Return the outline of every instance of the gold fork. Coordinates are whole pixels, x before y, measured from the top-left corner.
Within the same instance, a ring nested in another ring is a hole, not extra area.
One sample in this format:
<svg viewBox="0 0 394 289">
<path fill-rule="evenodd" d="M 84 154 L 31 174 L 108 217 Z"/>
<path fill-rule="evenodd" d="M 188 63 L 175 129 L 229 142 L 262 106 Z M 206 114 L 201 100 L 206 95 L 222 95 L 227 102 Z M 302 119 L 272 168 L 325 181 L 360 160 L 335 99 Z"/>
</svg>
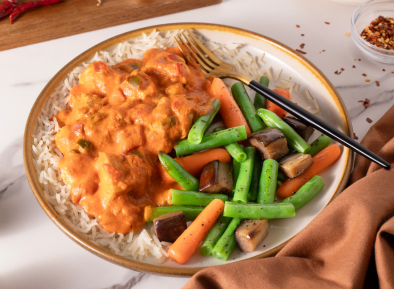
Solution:
<svg viewBox="0 0 394 289">
<path fill-rule="evenodd" d="M 243 83 L 247 85 L 253 80 L 246 76 L 232 71 L 233 67 L 232 65 L 225 62 L 217 57 L 211 52 L 187 29 L 187 31 L 190 36 L 190 38 L 186 33 L 182 32 L 182 36 L 187 40 L 185 41 L 180 37 L 175 36 L 174 39 L 177 45 L 188 61 L 190 61 L 188 52 L 184 51 L 184 47 L 189 50 L 191 54 L 200 65 L 202 71 L 206 77 L 213 75 L 220 78 L 231 78 L 242 81 Z M 188 48 L 189 44 L 193 49 Z M 184 44 L 183 48 L 181 44 Z M 193 43 L 195 41 L 196 45 Z"/>
<path fill-rule="evenodd" d="M 184 38 L 175 36 L 174 39 L 179 48 L 184 55 L 187 61 L 190 61 L 189 55 L 191 54 L 200 65 L 202 71 L 206 77 L 213 76 L 221 78 L 232 78 L 240 81 L 275 104 L 301 120 L 307 123 L 319 131 L 372 161 L 378 164 L 386 169 L 390 169 L 391 165 L 386 161 L 370 151 L 348 136 L 338 130 L 320 119 L 306 110 L 253 80 L 246 76 L 232 71 L 234 66 L 223 61 L 217 57 L 208 49 L 187 29 L 187 34 L 183 31 L 181 34 Z M 190 54 L 184 50 L 189 49 Z"/>
</svg>

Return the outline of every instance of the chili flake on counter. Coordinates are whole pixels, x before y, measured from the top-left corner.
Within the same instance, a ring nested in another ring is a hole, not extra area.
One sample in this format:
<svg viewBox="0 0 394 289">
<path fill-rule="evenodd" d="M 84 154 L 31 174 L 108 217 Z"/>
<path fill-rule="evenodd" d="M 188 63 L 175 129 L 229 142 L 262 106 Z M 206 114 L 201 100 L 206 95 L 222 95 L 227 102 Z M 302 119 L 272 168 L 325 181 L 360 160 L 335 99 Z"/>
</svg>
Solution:
<svg viewBox="0 0 394 289">
<path fill-rule="evenodd" d="M 394 18 L 379 16 L 377 19 L 373 20 L 369 26 L 365 27 L 360 36 L 368 42 L 373 45 L 387 50 L 394 50 Z"/>
<path fill-rule="evenodd" d="M 367 108 L 368 108 L 370 104 L 370 100 L 367 98 L 365 98 L 365 100 L 363 102 L 364 107 Z"/>
</svg>

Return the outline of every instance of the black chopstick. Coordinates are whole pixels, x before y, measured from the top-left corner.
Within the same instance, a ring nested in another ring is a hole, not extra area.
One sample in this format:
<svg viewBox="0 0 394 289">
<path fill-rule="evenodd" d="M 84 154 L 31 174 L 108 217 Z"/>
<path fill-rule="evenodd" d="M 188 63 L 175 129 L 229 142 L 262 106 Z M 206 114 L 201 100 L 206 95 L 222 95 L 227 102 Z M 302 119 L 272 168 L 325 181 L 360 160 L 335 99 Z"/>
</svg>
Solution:
<svg viewBox="0 0 394 289">
<path fill-rule="evenodd" d="M 316 129 L 326 135 L 359 154 L 376 163 L 381 166 L 387 170 L 391 168 L 391 164 L 386 161 L 369 150 L 361 145 L 357 142 L 337 129 L 326 123 L 314 115 L 291 101 L 281 96 L 275 92 L 265 87 L 257 82 L 253 80 L 249 83 L 249 87 L 277 105 L 288 112 Z"/>
</svg>

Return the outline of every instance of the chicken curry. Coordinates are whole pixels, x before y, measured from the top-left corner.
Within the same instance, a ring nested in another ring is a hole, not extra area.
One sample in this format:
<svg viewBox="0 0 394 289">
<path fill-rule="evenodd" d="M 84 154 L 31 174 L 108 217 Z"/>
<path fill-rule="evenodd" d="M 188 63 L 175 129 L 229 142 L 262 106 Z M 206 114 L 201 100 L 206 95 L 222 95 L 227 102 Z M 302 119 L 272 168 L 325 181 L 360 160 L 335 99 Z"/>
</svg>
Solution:
<svg viewBox="0 0 394 289">
<path fill-rule="evenodd" d="M 72 88 L 68 104 L 71 109 L 62 111 L 55 117 L 61 128 L 55 136 L 55 146 L 64 156 L 58 165 L 62 178 L 70 187 L 72 202 L 85 208 L 88 214 L 98 219 L 100 225 L 108 232 L 126 233 L 140 230 L 144 223 L 143 213 L 146 206 L 160 206 L 167 205 L 169 190 L 175 186 L 174 182 L 162 169 L 157 157 L 159 151 L 170 153 L 177 142 L 186 137 L 193 122 L 212 108 L 209 90 L 210 83 L 201 72 L 198 64 L 192 61 L 186 63 L 178 48 L 169 48 L 165 50 L 153 49 L 146 51 L 142 60 L 129 59 L 110 67 L 102 62 L 93 62 L 81 74 L 79 84 Z"/>
</svg>

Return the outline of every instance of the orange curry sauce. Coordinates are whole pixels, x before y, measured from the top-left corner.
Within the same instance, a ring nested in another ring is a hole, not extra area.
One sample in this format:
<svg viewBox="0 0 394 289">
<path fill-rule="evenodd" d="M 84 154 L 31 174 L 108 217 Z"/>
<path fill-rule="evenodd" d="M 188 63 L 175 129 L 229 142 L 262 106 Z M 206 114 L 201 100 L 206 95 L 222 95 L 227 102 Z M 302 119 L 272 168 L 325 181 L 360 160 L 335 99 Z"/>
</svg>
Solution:
<svg viewBox="0 0 394 289">
<path fill-rule="evenodd" d="M 110 67 L 102 62 L 94 62 L 85 69 L 80 78 L 80 84 L 72 88 L 68 104 L 72 110 L 63 110 L 55 116 L 61 128 L 55 136 L 55 145 L 65 157 L 58 163 L 62 178 L 70 186 L 72 202 L 85 208 L 88 214 L 97 218 L 101 226 L 108 232 L 126 233 L 140 230 L 144 223 L 144 208 L 149 205 L 154 206 L 166 205 L 169 197 L 169 189 L 176 186 L 173 179 L 163 171 L 157 157 L 159 151 L 170 152 L 178 141 L 187 137 L 189 129 L 198 116 L 205 114 L 212 108 L 209 92 L 210 88 L 210 81 L 206 79 L 200 70 L 199 65 L 192 61 L 187 64 L 178 48 L 170 48 L 165 50 L 151 49 L 145 52 L 143 60 L 129 59 Z"/>
</svg>

